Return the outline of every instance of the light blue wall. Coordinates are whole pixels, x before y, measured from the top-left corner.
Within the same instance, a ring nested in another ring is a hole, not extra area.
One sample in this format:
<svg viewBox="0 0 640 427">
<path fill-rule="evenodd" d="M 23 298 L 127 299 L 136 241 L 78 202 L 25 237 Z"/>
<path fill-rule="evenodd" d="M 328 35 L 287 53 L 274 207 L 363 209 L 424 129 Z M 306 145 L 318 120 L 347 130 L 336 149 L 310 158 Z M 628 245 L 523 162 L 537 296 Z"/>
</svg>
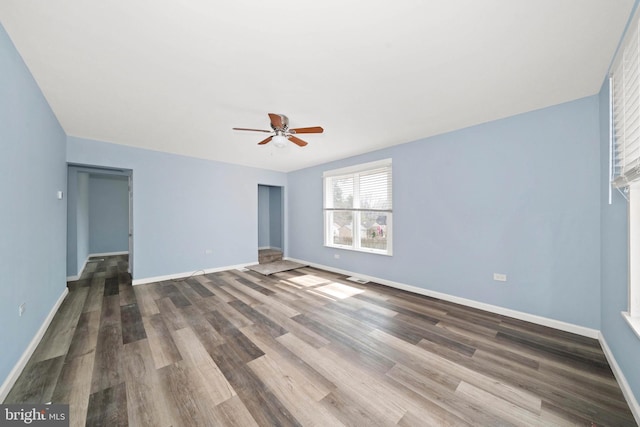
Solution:
<svg viewBox="0 0 640 427">
<path fill-rule="evenodd" d="M 3 178 L 0 182 L 2 201 L 0 205 L 0 269 L 2 276 L 0 287 L 0 334 L 0 381 L 4 381 L 21 356 L 64 290 L 66 285 L 65 276 L 66 200 L 57 200 L 57 190 L 66 191 L 65 135 L 44 97 L 2 26 L 0 24 L 0 168 Z M 18 306 L 26 301 L 26 310 L 22 317 L 18 317 Z"/>
<path fill-rule="evenodd" d="M 89 250 L 91 254 L 102 253 L 107 253 L 128 251 L 129 212 L 128 207 L 129 200 L 128 187 L 128 177 L 124 176 L 100 174 L 89 174 Z"/>
<path fill-rule="evenodd" d="M 81 274 L 84 264 L 87 259 L 90 252 L 90 224 L 89 201 L 89 174 L 84 172 L 78 172 L 77 177 L 77 187 L 78 191 L 77 196 L 76 214 L 77 240 L 77 274 Z"/>
<path fill-rule="evenodd" d="M 640 371 L 638 364 L 640 357 L 640 340 L 621 316 L 621 312 L 628 309 L 628 203 L 616 189 L 612 194 L 612 204 L 608 205 L 609 188 L 608 184 L 609 164 L 609 85 L 606 81 L 600 93 L 601 175 L 600 185 L 601 191 L 601 243 L 601 310 L 602 314 L 601 327 L 602 334 L 613 353 L 635 395 L 640 397 Z"/>
<path fill-rule="evenodd" d="M 303 260 L 398 282 L 473 300 L 596 329 L 600 327 L 600 199 L 598 99 L 595 96 L 335 162 L 290 173 L 288 191 L 288 256 Z M 323 247 L 322 173 L 327 170 L 385 158 L 393 159 L 393 256 L 375 255 Z M 505 283 L 493 281 L 493 272 L 506 274 L 509 280 Z"/>
<path fill-rule="evenodd" d="M 278 249 L 283 249 L 282 238 L 283 235 L 282 228 L 283 217 L 282 212 L 282 188 L 280 187 L 270 186 L 269 189 L 269 227 L 270 247 Z"/>
<path fill-rule="evenodd" d="M 269 200 L 270 202 L 269 193 L 269 186 L 259 185 L 258 188 L 258 244 L 259 248 L 270 248 L 270 217 Z"/>
<path fill-rule="evenodd" d="M 77 253 L 77 198 L 78 194 L 77 177 L 78 170 L 70 166 L 68 169 L 67 184 L 67 192 L 66 196 L 67 206 L 67 260 L 66 267 L 67 277 L 72 277 L 78 275 L 78 268 L 77 261 L 78 257 Z"/>
<path fill-rule="evenodd" d="M 90 239 L 89 218 L 89 174 L 73 166 L 68 167 L 67 190 L 67 279 L 73 280 L 82 273 L 82 269 L 89 254 Z"/>
<path fill-rule="evenodd" d="M 97 141 L 67 137 L 67 159 L 70 163 L 129 169 L 133 170 L 134 197 L 133 201 L 134 265 L 134 279 L 141 279 L 252 262 L 257 262 L 258 232 L 258 199 L 256 190 L 258 183 L 281 186 L 285 185 L 287 177 L 282 173 L 180 156 Z M 213 254 L 205 254 L 206 249 L 213 249 Z"/>
</svg>

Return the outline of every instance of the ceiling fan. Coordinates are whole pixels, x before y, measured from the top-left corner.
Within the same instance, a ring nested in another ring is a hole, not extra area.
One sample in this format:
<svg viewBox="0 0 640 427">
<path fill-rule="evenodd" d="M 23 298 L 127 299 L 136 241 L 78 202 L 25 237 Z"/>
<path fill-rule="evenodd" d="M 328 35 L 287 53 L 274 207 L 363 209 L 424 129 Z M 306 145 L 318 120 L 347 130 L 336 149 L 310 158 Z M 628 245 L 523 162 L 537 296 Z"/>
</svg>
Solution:
<svg viewBox="0 0 640 427">
<path fill-rule="evenodd" d="M 283 147 L 288 140 L 301 147 L 305 147 L 308 143 L 294 135 L 301 134 L 323 133 L 323 128 L 319 126 L 300 128 L 289 128 L 289 121 L 286 115 L 280 114 L 269 113 L 271 130 L 265 130 L 245 128 L 233 128 L 234 130 L 264 132 L 269 133 L 274 132 L 274 134 L 259 142 L 258 145 L 263 145 L 268 143 L 273 140 L 274 144 L 278 147 Z"/>
</svg>

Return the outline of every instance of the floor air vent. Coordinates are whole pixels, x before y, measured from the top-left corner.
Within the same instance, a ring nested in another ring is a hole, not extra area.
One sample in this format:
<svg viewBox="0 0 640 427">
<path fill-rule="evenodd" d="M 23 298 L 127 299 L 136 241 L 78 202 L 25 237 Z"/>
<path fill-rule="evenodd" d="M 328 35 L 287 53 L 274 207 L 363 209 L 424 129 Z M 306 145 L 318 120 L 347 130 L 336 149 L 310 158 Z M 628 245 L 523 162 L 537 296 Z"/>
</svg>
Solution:
<svg viewBox="0 0 640 427">
<path fill-rule="evenodd" d="M 347 280 L 355 282 L 361 284 L 365 284 L 369 282 L 368 280 L 361 278 L 353 276 L 349 277 L 348 276 Z"/>
</svg>

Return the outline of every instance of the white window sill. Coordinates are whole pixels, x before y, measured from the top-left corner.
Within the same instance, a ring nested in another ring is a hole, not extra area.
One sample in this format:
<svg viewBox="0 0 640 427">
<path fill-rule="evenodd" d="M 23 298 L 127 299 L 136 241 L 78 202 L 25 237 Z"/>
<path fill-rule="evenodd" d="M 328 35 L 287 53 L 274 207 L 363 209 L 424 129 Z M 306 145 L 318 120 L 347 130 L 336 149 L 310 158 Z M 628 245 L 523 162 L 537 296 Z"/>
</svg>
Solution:
<svg viewBox="0 0 640 427">
<path fill-rule="evenodd" d="M 357 252 L 373 254 L 380 255 L 388 256 L 392 256 L 393 255 L 391 251 L 385 251 L 385 252 L 378 250 L 370 249 L 354 248 L 350 246 L 334 245 L 324 244 L 324 247 L 335 249 L 339 249 Z"/>
<path fill-rule="evenodd" d="M 622 315 L 635 333 L 638 338 L 640 338 L 640 317 L 636 316 L 632 316 L 627 312 L 621 312 Z"/>
</svg>

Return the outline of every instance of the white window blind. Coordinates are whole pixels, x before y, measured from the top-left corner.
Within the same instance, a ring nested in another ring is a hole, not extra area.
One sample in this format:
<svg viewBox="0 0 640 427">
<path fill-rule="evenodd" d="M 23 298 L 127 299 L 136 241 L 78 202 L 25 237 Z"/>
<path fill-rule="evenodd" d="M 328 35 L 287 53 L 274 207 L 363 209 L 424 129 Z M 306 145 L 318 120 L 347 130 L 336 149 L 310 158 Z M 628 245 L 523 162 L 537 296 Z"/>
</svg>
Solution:
<svg viewBox="0 0 640 427">
<path fill-rule="evenodd" d="M 325 245 L 329 246 L 391 255 L 392 215 L 392 168 L 391 159 L 381 161 L 369 163 L 336 170 L 328 171 L 323 174 L 324 188 Z"/>
<path fill-rule="evenodd" d="M 638 23 L 638 14 L 633 20 L 621 45 L 612 68 L 611 77 L 613 136 L 614 140 L 612 158 L 612 183 L 619 188 L 628 186 L 632 182 L 640 179 L 640 27 Z"/>
</svg>

